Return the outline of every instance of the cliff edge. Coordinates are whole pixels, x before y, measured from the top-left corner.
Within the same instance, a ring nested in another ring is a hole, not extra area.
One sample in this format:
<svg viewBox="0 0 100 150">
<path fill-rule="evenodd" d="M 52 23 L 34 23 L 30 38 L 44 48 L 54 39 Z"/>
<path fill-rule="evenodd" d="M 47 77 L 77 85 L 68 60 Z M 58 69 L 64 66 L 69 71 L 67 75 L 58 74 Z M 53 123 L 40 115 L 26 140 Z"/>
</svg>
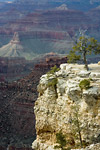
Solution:
<svg viewBox="0 0 100 150">
<path fill-rule="evenodd" d="M 35 150 L 51 150 L 58 149 L 56 150 L 67 149 L 65 150 L 72 149 L 82 148 L 86 149 L 85 147 L 90 145 L 93 144 L 91 149 L 90 147 L 90 149 L 97 150 L 100 148 L 100 143 L 99 145 L 100 139 L 100 65 L 98 64 L 90 64 L 89 67 L 89 71 L 85 70 L 83 65 L 71 64 L 61 64 L 60 66 L 60 70 L 56 72 L 49 73 L 42 76 L 39 83 L 38 88 L 39 95 L 34 108 L 36 119 L 36 127 L 37 137 L 35 141 L 33 142 L 32 147 Z M 65 139 L 66 143 L 63 147 L 58 136 L 57 135 L 61 136 L 62 134 L 64 141 Z M 93 149 L 93 145 L 95 148 Z"/>
</svg>

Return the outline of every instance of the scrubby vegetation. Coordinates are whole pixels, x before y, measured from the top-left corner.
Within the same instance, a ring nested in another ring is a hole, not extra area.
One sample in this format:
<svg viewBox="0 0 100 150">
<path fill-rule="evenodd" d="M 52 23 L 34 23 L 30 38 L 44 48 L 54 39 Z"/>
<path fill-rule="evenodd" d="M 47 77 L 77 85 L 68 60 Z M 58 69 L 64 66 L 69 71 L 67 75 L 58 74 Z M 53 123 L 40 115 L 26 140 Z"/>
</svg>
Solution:
<svg viewBox="0 0 100 150">
<path fill-rule="evenodd" d="M 52 78 L 54 79 L 50 79 L 52 80 L 48 82 L 48 86 L 51 87 L 49 86 L 55 87 L 56 86 L 58 81 L 57 78 Z"/>
<path fill-rule="evenodd" d="M 54 78 L 50 80 L 49 81 L 47 86 L 49 87 L 53 87 L 55 89 L 56 97 L 57 98 L 58 97 L 57 92 L 57 85 L 58 81 L 57 77 L 55 73 L 56 72 L 60 70 L 61 69 L 57 68 L 56 64 L 54 67 L 53 66 L 49 72 L 47 72 L 47 78 L 48 78 L 52 75 L 54 75 Z"/>
<path fill-rule="evenodd" d="M 53 74 L 61 69 L 57 68 L 56 64 L 54 67 L 51 67 L 50 71 L 47 72 L 47 75 L 52 74 Z"/>
<path fill-rule="evenodd" d="M 56 96 L 57 99 L 58 97 L 57 90 L 57 86 L 58 80 L 56 76 L 55 78 L 54 78 L 49 81 L 47 86 L 50 87 L 54 88 Z"/>
<path fill-rule="evenodd" d="M 90 87 L 90 80 L 89 79 L 86 79 L 82 80 L 79 84 L 79 88 L 80 86 L 81 90 L 85 89 L 89 89 Z"/>
<path fill-rule="evenodd" d="M 59 145 L 57 145 L 56 144 L 55 149 L 57 148 L 61 148 L 61 150 L 65 150 L 65 148 L 63 147 L 65 147 L 67 143 L 66 140 L 65 135 L 63 135 L 61 131 L 60 132 L 56 134 L 56 138 L 57 142 Z"/>
</svg>

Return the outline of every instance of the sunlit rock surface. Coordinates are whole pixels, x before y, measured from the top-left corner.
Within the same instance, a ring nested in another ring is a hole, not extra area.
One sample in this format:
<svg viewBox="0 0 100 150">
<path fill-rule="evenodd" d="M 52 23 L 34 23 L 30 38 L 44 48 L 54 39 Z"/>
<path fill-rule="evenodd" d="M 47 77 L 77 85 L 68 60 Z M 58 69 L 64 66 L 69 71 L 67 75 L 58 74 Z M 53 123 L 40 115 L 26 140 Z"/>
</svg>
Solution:
<svg viewBox="0 0 100 150">
<path fill-rule="evenodd" d="M 40 82 L 38 86 L 39 95 L 34 107 L 36 118 L 36 123 L 37 139 L 33 142 L 32 147 L 33 149 L 38 150 L 54 150 L 54 146 L 57 144 L 56 141 L 56 134 L 60 132 L 61 131 L 65 136 L 68 143 L 66 146 L 68 148 L 69 144 L 74 150 L 74 146 L 78 144 L 80 139 L 76 139 L 73 134 L 75 126 L 73 126 L 72 120 L 75 119 L 75 109 L 73 108 L 78 108 L 78 114 L 79 122 L 81 122 L 80 128 L 81 127 L 82 128 L 81 132 L 82 140 L 89 145 L 93 143 L 97 143 L 100 142 L 100 78 L 99 74 L 100 70 L 100 66 L 97 64 L 93 64 L 89 65 L 89 71 L 85 70 L 83 65 L 71 64 L 62 64 L 59 71 L 53 74 L 49 75 L 46 74 L 41 77 Z M 86 79 L 90 81 L 90 87 L 87 89 L 82 89 L 79 87 L 79 83 L 85 79 Z M 56 88 L 53 86 L 48 86 L 51 81 L 56 78 L 57 80 Z M 95 149 L 98 150 L 98 145 Z M 96 147 L 95 144 L 93 145 Z"/>
</svg>

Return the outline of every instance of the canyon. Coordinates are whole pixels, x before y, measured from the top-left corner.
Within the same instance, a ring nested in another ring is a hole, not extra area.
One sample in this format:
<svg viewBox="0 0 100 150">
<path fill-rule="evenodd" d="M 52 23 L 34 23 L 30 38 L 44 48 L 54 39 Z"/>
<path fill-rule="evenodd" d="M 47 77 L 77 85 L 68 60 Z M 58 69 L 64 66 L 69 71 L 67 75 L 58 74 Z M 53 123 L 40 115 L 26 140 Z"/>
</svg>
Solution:
<svg viewBox="0 0 100 150">
<path fill-rule="evenodd" d="M 13 58 L 7 57 L 0 57 L 0 82 L 7 81 L 5 82 L 10 82 L 15 81 L 21 78 L 22 78 L 27 75 L 33 70 L 33 66 L 34 66 L 36 62 L 34 61 L 29 61 L 24 59 L 26 58 L 12 57 Z"/>
<path fill-rule="evenodd" d="M 73 2 L 73 1 L 66 3 L 65 1 L 61 2 L 56 1 L 56 2 L 50 1 L 52 2 L 46 1 L 48 2 L 36 2 L 33 0 L 27 3 L 27 1 L 23 0 L 25 1 L 15 1 L 10 4 L 6 5 L 3 9 L 0 10 L 1 11 L 0 20 L 0 45 L 1 47 L 5 45 L 10 42 L 15 32 L 18 32 L 23 48 L 25 55 L 23 53 L 23 57 L 28 57 L 28 59 L 32 59 L 38 55 L 50 52 L 55 52 L 65 54 L 69 53 L 69 52 L 73 46 L 74 42 L 75 35 L 79 32 L 79 29 L 86 30 L 88 35 L 91 36 L 95 37 L 96 39 L 100 41 L 100 18 L 99 20 L 100 16 L 99 2 L 96 3 L 96 5 L 92 4 L 90 5 L 92 6 L 96 6 L 92 9 L 88 9 L 88 12 L 79 10 L 69 7 L 69 5 L 71 6 Z M 27 53 L 31 55 L 31 57 L 26 55 L 28 54 Z M 31 9 L 29 11 L 28 8 L 29 8 Z M 75 4 L 77 5 L 76 1 Z M 26 7 L 27 4 L 27 8 Z"/>
<path fill-rule="evenodd" d="M 73 93 L 70 98 L 70 93 L 67 97 L 63 86 L 60 87 L 60 83 L 65 86 L 64 81 L 66 84 L 67 76 L 72 79 L 74 78 L 73 71 L 77 76 L 78 69 L 74 70 L 72 65 L 68 71 L 67 65 L 61 67 L 61 72 L 59 82 L 58 89 L 58 100 L 56 97 L 54 89 L 50 88 L 44 89 L 46 87 L 41 87 L 42 75 L 46 73 L 52 67 L 55 65 L 58 67 L 63 63 L 67 63 L 67 58 L 66 56 L 72 48 L 75 41 L 76 36 L 79 34 L 79 30 L 86 31 L 86 34 L 91 37 L 95 37 L 100 42 L 100 2 L 91 0 L 82 0 L 79 2 L 76 0 L 61 0 L 63 1 L 53 0 L 13 0 L 9 2 L 0 0 L 0 115 L 0 146 L 0 150 L 7 150 L 5 149 L 14 150 L 32 150 L 31 144 L 36 138 L 36 140 L 33 144 L 33 148 L 38 149 L 43 148 L 43 150 L 47 148 L 51 150 L 51 149 L 56 141 L 55 137 L 56 131 L 54 127 L 58 129 L 58 130 L 67 128 L 64 123 L 60 117 L 62 115 L 66 118 L 60 111 L 60 108 L 66 112 L 66 109 L 63 104 L 69 107 L 69 106 L 73 99 Z M 57 111 L 58 115 L 55 114 L 55 110 L 48 109 L 49 103 L 51 109 L 55 102 L 51 100 L 53 96 L 56 101 Z M 73 88 L 68 86 L 69 87 L 65 89 L 71 91 L 78 96 L 83 96 L 83 94 L 78 88 L 79 93 L 73 90 Z M 95 76 L 99 75 L 97 71 L 97 74 L 93 76 L 93 83 L 91 80 L 91 85 L 96 83 L 99 88 L 99 79 Z M 94 57 L 89 58 L 89 63 L 93 62 L 94 63 L 100 61 L 100 56 Z M 58 127 L 54 123 L 52 127 L 52 120 L 56 118 L 48 119 L 54 115 L 58 117 L 57 123 Z M 37 112 L 44 115 L 44 124 L 42 121 L 40 122 Z M 47 106 L 45 109 L 40 108 L 40 102 Z M 64 96 L 69 98 L 68 103 L 64 101 Z M 98 116 L 97 112 L 93 113 L 97 116 L 93 118 L 97 119 Z M 99 138 L 99 134 L 98 136 L 96 132 L 96 140 L 100 139 Z M 94 99 L 98 97 L 98 95 L 94 94 Z M 41 99 L 42 96 L 45 96 L 43 102 Z M 99 126 L 97 120 L 96 120 L 96 126 Z M 87 103 L 83 102 L 87 105 L 84 106 L 90 107 Z M 47 136 L 51 138 L 46 140 L 45 140 Z M 50 79 L 44 77 L 46 81 Z M 85 74 L 84 77 L 90 76 Z M 39 83 L 38 90 L 37 92 L 37 86 Z M 35 115 L 36 114 L 36 118 L 37 122 L 35 120 Z M 35 109 L 35 114 L 34 115 L 34 107 Z M 37 97 L 39 100 L 36 101 Z M 35 123 L 36 123 L 36 130 L 35 127 Z M 37 140 L 36 137 L 36 132 L 37 134 Z M 66 77 L 66 72 L 68 73 Z M 74 84 L 74 79 L 72 84 Z M 91 116 L 89 121 L 91 121 Z M 90 115 L 90 112 L 87 114 Z M 98 106 L 98 104 L 94 106 Z M 48 103 L 47 105 L 46 100 Z M 92 112 L 92 105 L 91 110 Z"/>
<path fill-rule="evenodd" d="M 67 58 L 65 57 L 63 58 L 53 53 L 51 53 L 46 55 L 44 56 L 46 57 L 42 57 L 40 63 L 35 64 L 33 70 L 30 74 L 23 78 L 17 81 L 16 80 L 10 83 L 9 83 L 5 81 L 0 82 L 0 103 L 1 109 L 0 114 L 0 127 L 1 131 L 0 138 L 0 147 L 1 145 L 3 150 L 4 150 L 9 146 L 10 149 L 17 150 L 18 148 L 22 149 L 31 148 L 32 141 L 36 139 L 35 123 L 34 108 L 33 110 L 35 100 L 37 99 L 38 94 L 37 90 L 37 86 L 39 82 L 41 76 L 45 73 L 52 67 L 55 65 L 59 66 L 62 63 L 67 62 Z"/>
</svg>

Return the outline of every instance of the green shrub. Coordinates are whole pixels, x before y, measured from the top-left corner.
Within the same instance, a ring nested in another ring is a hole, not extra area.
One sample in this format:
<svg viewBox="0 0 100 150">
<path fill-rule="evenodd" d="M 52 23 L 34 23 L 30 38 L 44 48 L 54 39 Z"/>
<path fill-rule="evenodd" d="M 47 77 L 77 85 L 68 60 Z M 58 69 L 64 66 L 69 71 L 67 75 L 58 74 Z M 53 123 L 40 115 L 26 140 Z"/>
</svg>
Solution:
<svg viewBox="0 0 100 150">
<path fill-rule="evenodd" d="M 63 132 L 60 132 L 56 134 L 56 138 L 58 145 L 59 143 L 59 148 L 62 148 L 60 149 L 64 150 L 64 146 L 65 147 L 67 143 L 65 137 L 62 133 Z M 57 147 L 58 147 L 58 146 L 57 145 Z"/>
<path fill-rule="evenodd" d="M 61 69 L 57 68 L 56 64 L 53 68 L 52 66 L 51 69 L 48 73 L 47 71 L 48 76 L 49 74 L 53 74 Z"/>
<path fill-rule="evenodd" d="M 54 148 L 55 149 L 57 149 L 62 148 L 58 145 L 55 145 Z"/>
<path fill-rule="evenodd" d="M 49 81 L 47 86 L 49 87 L 53 87 L 55 91 L 56 97 L 57 98 L 58 98 L 57 89 L 57 85 L 58 79 L 56 77 L 54 78 Z"/>
<path fill-rule="evenodd" d="M 79 87 L 82 89 L 89 89 L 90 87 L 90 80 L 89 79 L 85 79 L 83 80 L 79 83 Z"/>
<path fill-rule="evenodd" d="M 52 80 L 48 82 L 48 87 L 53 86 L 51 87 L 55 87 L 56 86 L 58 81 L 57 78 L 56 78 L 52 79 Z"/>
<path fill-rule="evenodd" d="M 51 70 L 47 73 L 47 77 L 49 80 L 48 84 L 46 85 L 49 87 L 53 87 L 55 91 L 56 97 L 57 98 L 58 98 L 57 89 L 57 85 L 58 81 L 57 77 L 54 73 L 58 71 L 59 71 L 59 67 L 58 69 L 56 65 L 55 66 L 51 68 Z M 49 78 L 53 75 L 55 77 L 52 79 Z"/>
<path fill-rule="evenodd" d="M 71 147 L 67 147 L 67 149 L 65 150 L 71 150 L 73 148 Z"/>
</svg>

